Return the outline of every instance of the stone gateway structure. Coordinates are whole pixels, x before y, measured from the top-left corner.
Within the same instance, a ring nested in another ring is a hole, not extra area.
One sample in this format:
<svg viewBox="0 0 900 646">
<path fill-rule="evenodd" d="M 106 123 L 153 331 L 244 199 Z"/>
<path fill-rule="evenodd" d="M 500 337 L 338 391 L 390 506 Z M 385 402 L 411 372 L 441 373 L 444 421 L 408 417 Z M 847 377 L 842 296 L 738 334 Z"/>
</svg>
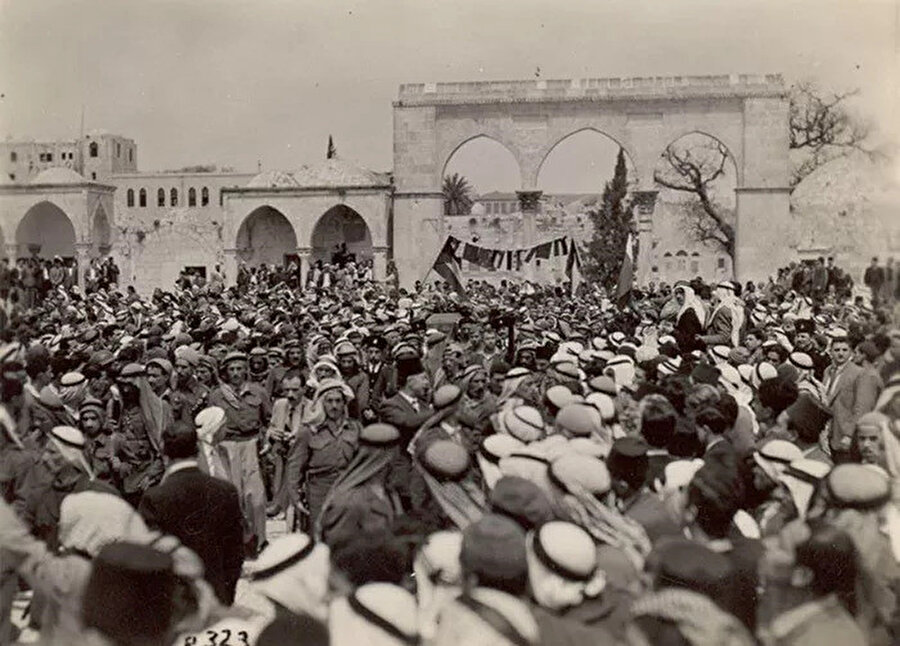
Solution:
<svg viewBox="0 0 900 646">
<path fill-rule="evenodd" d="M 2 142 L 0 164 L 5 172 L 0 185 L 0 257 L 58 256 L 79 262 L 79 279 L 90 258 L 111 254 L 121 269 L 121 286 L 133 285 L 142 293 L 170 287 L 183 268 L 207 273 L 220 263 L 229 281 L 234 281 L 239 263 L 279 263 L 299 259 L 304 275 L 317 260 L 328 261 L 341 242 L 358 258 L 372 261 L 375 279 L 384 279 L 389 259 L 395 260 L 402 287 L 410 287 L 427 274 L 444 239 L 460 221 L 443 215 L 442 179 L 448 160 L 466 141 L 485 136 L 508 148 L 518 165 L 520 178 L 515 245 L 539 244 L 534 215 L 541 205 L 538 177 L 546 158 L 563 139 L 582 130 L 596 130 L 621 145 L 636 176 L 634 197 L 641 240 L 637 279 L 647 282 L 657 189 L 653 176 L 665 147 L 687 134 L 702 133 L 723 144 L 736 167 L 736 278 L 758 280 L 794 258 L 796 241 L 789 207 L 788 94 L 781 76 L 730 76 L 480 82 L 402 85 L 393 107 L 393 171 L 380 174 L 336 157 L 293 169 L 248 174 L 190 169 L 159 173 L 138 172 L 135 142 L 117 135 L 90 135 L 74 142 Z"/>
<path fill-rule="evenodd" d="M 476 137 L 486 136 L 504 145 L 518 162 L 521 180 L 520 203 L 526 218 L 538 202 L 537 179 L 542 163 L 557 144 L 575 132 L 592 128 L 614 139 L 625 150 L 637 173 L 639 227 L 642 238 L 648 238 L 656 193 L 653 173 L 662 152 L 672 142 L 694 131 L 715 138 L 727 148 L 737 168 L 736 225 L 737 248 L 735 273 L 739 280 L 762 279 L 792 258 L 792 234 L 789 205 L 788 100 L 785 84 L 779 75 L 757 76 L 728 76 L 450 83 L 402 85 L 394 109 L 394 250 L 418 250 L 415 254 L 394 252 L 402 284 L 408 285 L 423 276 L 443 240 L 441 183 L 445 166 L 456 149 Z M 647 262 L 637 261 L 645 272 Z M 640 245 L 645 253 L 650 244 Z"/>
</svg>

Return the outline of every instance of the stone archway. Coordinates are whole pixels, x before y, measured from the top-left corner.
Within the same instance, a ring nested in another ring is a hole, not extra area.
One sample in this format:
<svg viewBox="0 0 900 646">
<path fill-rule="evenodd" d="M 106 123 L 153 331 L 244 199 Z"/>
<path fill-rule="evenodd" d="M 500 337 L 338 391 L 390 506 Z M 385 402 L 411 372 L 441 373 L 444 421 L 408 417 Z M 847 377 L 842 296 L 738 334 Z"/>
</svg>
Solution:
<svg viewBox="0 0 900 646">
<path fill-rule="evenodd" d="M 51 202 L 42 201 L 30 207 L 17 226 L 15 238 L 19 257 L 29 257 L 52 258 L 56 256 L 71 260 L 76 257 L 76 233 L 72 220 L 63 210 Z"/>
<path fill-rule="evenodd" d="M 372 260 L 374 250 L 371 232 L 363 217 L 355 210 L 341 203 L 330 208 L 320 217 L 313 230 L 311 241 L 312 252 L 311 257 L 312 262 L 321 261 L 325 263 L 330 263 L 341 244 L 346 244 L 346 251 L 357 260 Z"/>
<path fill-rule="evenodd" d="M 443 244 L 441 177 L 448 156 L 461 143 L 480 135 L 500 140 L 517 158 L 523 182 L 519 196 L 523 208 L 538 201 L 537 178 L 542 162 L 555 145 L 568 134 L 587 128 L 598 130 L 619 142 L 636 167 L 645 218 L 652 218 L 653 168 L 668 142 L 692 130 L 710 134 L 726 144 L 737 164 L 737 277 L 742 280 L 763 278 L 792 258 L 793 224 L 789 214 L 788 91 L 781 76 L 724 75 L 720 76 L 583 79 L 547 79 L 495 82 L 402 84 L 394 108 L 394 187 L 393 218 L 403 227 L 395 227 L 392 241 L 401 283 L 406 287 L 425 274 Z"/>
<path fill-rule="evenodd" d="M 287 257 L 296 253 L 297 239 L 294 229 L 289 220 L 278 210 L 270 206 L 261 206 L 254 210 L 244 218 L 238 230 L 235 245 L 238 258 L 252 267 L 262 264 L 283 265 Z"/>
</svg>

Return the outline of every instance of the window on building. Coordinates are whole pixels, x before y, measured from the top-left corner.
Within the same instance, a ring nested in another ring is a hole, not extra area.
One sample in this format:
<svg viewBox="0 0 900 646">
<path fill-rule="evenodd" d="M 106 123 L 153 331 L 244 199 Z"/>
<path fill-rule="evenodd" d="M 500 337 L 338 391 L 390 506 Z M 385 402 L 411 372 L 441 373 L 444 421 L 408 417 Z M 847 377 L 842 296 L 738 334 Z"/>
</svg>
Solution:
<svg viewBox="0 0 900 646">
<path fill-rule="evenodd" d="M 97 179 L 97 175 L 96 172 L 92 172 L 91 174 L 92 176 L 92 180 L 96 180 Z"/>
<path fill-rule="evenodd" d="M 209 191 L 207 187 L 202 187 L 201 192 L 201 206 L 207 206 L 209 202 Z"/>
<path fill-rule="evenodd" d="M 121 157 L 121 145 L 118 141 L 116 144 L 116 155 L 118 157 L 116 158 Z"/>
<path fill-rule="evenodd" d="M 147 194 L 145 189 L 141 188 L 139 191 L 139 207 L 147 207 Z"/>
<path fill-rule="evenodd" d="M 17 152 L 15 151 L 11 151 L 10 154 L 10 161 L 14 163 L 15 162 L 17 162 Z"/>
<path fill-rule="evenodd" d="M 134 205 L 134 190 L 129 188 L 127 191 L 127 206 L 129 207 L 133 207 Z"/>
<path fill-rule="evenodd" d="M 720 269 L 724 269 L 725 267 L 725 258 L 723 257 L 719 257 L 717 263 L 718 268 Z"/>
<path fill-rule="evenodd" d="M 159 188 L 157 194 L 157 202 L 159 207 L 165 207 L 165 191 L 163 188 Z"/>
<path fill-rule="evenodd" d="M 133 149 L 129 148 L 128 152 L 128 156 L 129 162 L 133 162 Z"/>
<path fill-rule="evenodd" d="M 176 188 L 172 188 L 170 192 L 170 206 L 175 207 L 178 205 L 178 192 Z"/>
<path fill-rule="evenodd" d="M 92 142 L 89 147 L 89 156 L 93 158 L 99 157 L 98 156 L 99 151 L 99 147 L 96 142 Z"/>
<path fill-rule="evenodd" d="M 693 274 L 697 274 L 699 271 L 699 262 L 695 260 L 692 260 L 690 264 L 690 270 Z"/>
<path fill-rule="evenodd" d="M 194 187 L 190 187 L 188 194 L 188 207 L 196 207 L 196 191 Z"/>
<path fill-rule="evenodd" d="M 16 177 L 15 173 L 9 173 L 9 178 L 11 181 L 15 181 Z"/>
</svg>

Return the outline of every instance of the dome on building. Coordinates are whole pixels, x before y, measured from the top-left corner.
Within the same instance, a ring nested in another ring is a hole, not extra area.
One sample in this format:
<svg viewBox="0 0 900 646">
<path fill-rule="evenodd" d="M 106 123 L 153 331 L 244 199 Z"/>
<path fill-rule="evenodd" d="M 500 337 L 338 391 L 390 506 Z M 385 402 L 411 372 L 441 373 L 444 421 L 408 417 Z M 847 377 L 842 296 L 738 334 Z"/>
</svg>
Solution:
<svg viewBox="0 0 900 646">
<path fill-rule="evenodd" d="M 73 170 L 69 168 L 61 167 L 52 167 L 44 170 L 39 173 L 31 180 L 30 184 L 81 184 L 87 181 L 84 177 Z"/>
<path fill-rule="evenodd" d="M 337 187 L 360 186 L 382 186 L 389 183 L 389 178 L 387 174 L 374 172 L 356 165 L 350 162 L 336 158 L 332 158 L 313 165 L 305 165 L 292 174 L 300 187 Z"/>
<path fill-rule="evenodd" d="M 256 175 L 247 185 L 248 188 L 277 188 L 296 187 L 299 185 L 292 175 L 286 172 L 277 170 L 269 170 Z"/>
</svg>

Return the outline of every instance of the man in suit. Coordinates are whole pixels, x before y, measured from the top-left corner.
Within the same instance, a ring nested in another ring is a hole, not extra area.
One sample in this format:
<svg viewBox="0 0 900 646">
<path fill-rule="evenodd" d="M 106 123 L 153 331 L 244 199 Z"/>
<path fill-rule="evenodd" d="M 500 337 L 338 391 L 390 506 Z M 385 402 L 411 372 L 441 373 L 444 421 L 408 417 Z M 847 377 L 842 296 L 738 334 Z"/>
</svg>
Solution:
<svg viewBox="0 0 900 646">
<path fill-rule="evenodd" d="M 641 439 L 633 437 L 626 437 L 616 440 L 612 447 L 607 461 L 613 490 L 616 496 L 616 507 L 627 517 L 642 525 L 652 543 L 665 536 L 678 536 L 681 532 L 678 519 L 674 518 L 658 496 L 647 487 L 647 474 L 649 465 L 647 444 Z"/>
<path fill-rule="evenodd" d="M 737 453 L 734 447 L 724 434 L 731 428 L 727 418 L 717 408 L 709 407 L 700 411 L 695 418 L 695 423 L 699 440 L 705 447 L 703 458 L 705 463 L 716 461 L 728 469 L 738 472 L 738 460 Z"/>
<path fill-rule="evenodd" d="M 243 520 L 237 490 L 230 482 L 204 474 L 198 467 L 198 449 L 196 433 L 175 426 L 164 434 L 164 450 L 167 466 L 161 483 L 146 490 L 140 503 L 139 510 L 149 526 L 179 538 L 185 546 L 194 551 L 204 563 L 205 577 L 222 603 L 228 605 L 233 603 L 237 581 L 240 575 L 244 556 L 243 533 Z"/>
<path fill-rule="evenodd" d="M 832 417 L 829 439 L 833 459 L 836 464 L 849 460 L 849 450 L 857 419 L 864 413 L 868 401 L 874 401 L 868 391 L 874 386 L 870 379 L 861 379 L 863 369 L 851 360 L 853 352 L 849 338 L 843 336 L 833 339 L 831 346 L 832 363 L 825 371 L 824 378 L 825 404 L 831 409 Z"/>
<path fill-rule="evenodd" d="M 716 345 L 725 345 L 736 346 L 738 342 L 738 335 L 743 323 L 742 317 L 738 315 L 744 306 L 737 298 L 734 284 L 728 281 L 723 281 L 716 288 L 713 294 L 715 305 L 714 309 L 709 313 L 704 335 L 698 337 L 709 347 Z"/>
<path fill-rule="evenodd" d="M 397 492 L 406 508 L 411 504 L 409 481 L 412 473 L 410 456 L 408 450 L 409 443 L 419 428 L 434 412 L 430 404 L 431 383 L 424 366 L 419 358 L 413 357 L 396 360 L 397 384 L 400 388 L 397 394 L 382 403 L 379 413 L 380 420 L 397 428 L 400 433 L 400 451 L 392 469 L 389 485 Z"/>
</svg>

